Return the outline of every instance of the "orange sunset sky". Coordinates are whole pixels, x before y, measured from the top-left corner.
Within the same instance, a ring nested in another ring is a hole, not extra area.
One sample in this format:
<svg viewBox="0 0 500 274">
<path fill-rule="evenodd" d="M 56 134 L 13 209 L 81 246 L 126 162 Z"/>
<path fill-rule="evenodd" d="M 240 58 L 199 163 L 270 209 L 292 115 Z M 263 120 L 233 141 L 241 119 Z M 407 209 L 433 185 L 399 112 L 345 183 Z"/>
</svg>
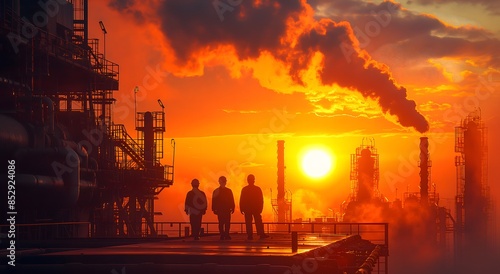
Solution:
<svg viewBox="0 0 500 274">
<path fill-rule="evenodd" d="M 419 0 L 396 2 L 352 0 L 335 1 L 321 0 L 235 0 L 207 1 L 183 0 L 157 1 L 112 0 L 108 1 L 90 1 L 89 21 L 91 37 L 103 38 L 98 22 L 102 20 L 106 27 L 106 58 L 120 65 L 120 89 L 115 93 L 114 122 L 126 125 L 130 135 L 134 137 L 134 87 L 138 86 L 137 111 L 160 111 L 157 100 L 161 98 L 166 110 L 165 156 L 163 163 L 172 164 L 171 138 L 176 139 L 175 184 L 162 192 L 155 208 L 163 213 L 157 221 L 188 220 L 182 211 L 184 199 L 193 178 L 198 178 L 209 199 L 220 175 L 226 175 L 237 200 L 248 173 L 253 173 L 265 196 L 264 220 L 273 221 L 271 196 L 276 198 L 277 140 L 285 140 L 286 186 L 293 194 L 293 218 L 311 218 L 330 215 L 340 210 L 340 205 L 350 194 L 350 156 L 366 137 L 373 138 L 380 157 L 380 191 L 391 201 L 407 190 L 418 192 L 418 143 L 421 136 L 429 136 L 432 164 L 432 181 L 441 197 L 440 204 L 454 211 L 456 188 L 454 140 L 454 127 L 470 112 L 480 106 L 482 118 L 489 130 L 489 182 L 493 199 L 498 200 L 499 180 L 500 92 L 500 5 L 499 1 L 447 0 L 437 1 Z M 302 156 L 310 147 L 323 147 L 334 160 L 333 169 L 325 176 L 315 180 L 304 174 L 300 162 Z M 209 211 L 204 220 L 217 220 Z M 244 220 L 238 212 L 233 220 Z"/>
</svg>

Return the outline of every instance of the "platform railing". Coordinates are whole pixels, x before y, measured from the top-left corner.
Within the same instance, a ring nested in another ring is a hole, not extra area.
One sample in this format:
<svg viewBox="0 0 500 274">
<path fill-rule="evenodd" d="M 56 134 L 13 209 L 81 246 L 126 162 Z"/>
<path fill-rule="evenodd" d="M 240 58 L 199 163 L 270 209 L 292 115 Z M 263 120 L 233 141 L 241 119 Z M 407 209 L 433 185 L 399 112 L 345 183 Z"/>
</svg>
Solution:
<svg viewBox="0 0 500 274">
<path fill-rule="evenodd" d="M 90 230 L 91 222 L 48 222 L 46 223 L 36 223 L 28 224 L 18 223 L 14 225 L 4 224 L 0 225 L 0 233 L 4 233 L 8 235 L 7 233 L 13 233 L 17 239 L 21 241 L 27 239 L 31 240 L 48 239 L 82 238 L 90 238 Z"/>
<path fill-rule="evenodd" d="M 324 223 L 312 222 L 290 223 L 264 222 L 264 231 L 267 233 L 289 233 L 293 232 L 306 233 L 315 233 L 319 235 L 359 235 L 364 239 L 368 240 L 376 244 L 388 246 L 388 223 L 350 223 L 338 222 Z M 155 226 L 158 236 L 181 237 L 187 237 L 186 232 L 191 229 L 189 222 L 155 222 Z M 202 222 L 203 234 L 218 234 L 218 222 Z M 245 222 L 232 222 L 230 233 L 246 233 L 246 226 Z M 255 234 L 255 224 L 253 224 L 253 230 Z"/>
<path fill-rule="evenodd" d="M 360 235 L 363 239 L 368 240 L 375 244 L 379 245 L 388 246 L 388 223 L 351 223 L 337 222 L 325 223 L 311 222 L 289 223 L 263 222 L 265 233 L 288 233 L 297 232 L 301 234 L 315 234 L 319 236 Z M 62 222 L 60 223 L 52 223 L 16 224 L 17 235 L 21 238 L 36 239 L 43 238 L 47 239 L 62 238 L 91 238 L 91 223 L 87 222 Z M 188 237 L 191 229 L 189 222 L 155 222 L 154 226 L 157 233 L 156 237 L 163 238 L 167 237 L 172 238 L 178 238 Z M 218 226 L 218 222 L 202 222 L 203 235 L 215 235 L 219 233 Z M 243 222 L 232 222 L 230 233 L 242 234 L 246 234 L 246 224 Z M 0 232 L 6 233 L 10 225 L 0 225 Z M 255 234 L 255 227 L 253 223 L 253 230 Z"/>
<path fill-rule="evenodd" d="M 132 164 L 144 168 L 144 151 L 142 147 L 128 134 L 124 125 L 122 124 L 113 124 L 110 128 L 110 135 L 115 142 L 131 157 L 132 161 L 128 162 L 127 168 L 133 168 Z"/>
</svg>

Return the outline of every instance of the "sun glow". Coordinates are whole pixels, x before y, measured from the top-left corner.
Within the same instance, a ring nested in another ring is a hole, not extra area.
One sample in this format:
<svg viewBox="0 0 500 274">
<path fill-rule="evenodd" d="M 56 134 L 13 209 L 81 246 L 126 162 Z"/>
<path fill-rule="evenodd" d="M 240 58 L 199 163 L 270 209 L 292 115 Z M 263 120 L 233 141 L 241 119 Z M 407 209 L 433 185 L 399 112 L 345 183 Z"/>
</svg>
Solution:
<svg viewBox="0 0 500 274">
<path fill-rule="evenodd" d="M 334 159 L 333 155 L 326 150 L 321 148 L 314 148 L 308 150 L 303 156 L 301 162 L 301 166 L 304 173 L 311 178 L 318 179 L 323 177 L 327 175 L 332 169 L 334 165 Z"/>
</svg>

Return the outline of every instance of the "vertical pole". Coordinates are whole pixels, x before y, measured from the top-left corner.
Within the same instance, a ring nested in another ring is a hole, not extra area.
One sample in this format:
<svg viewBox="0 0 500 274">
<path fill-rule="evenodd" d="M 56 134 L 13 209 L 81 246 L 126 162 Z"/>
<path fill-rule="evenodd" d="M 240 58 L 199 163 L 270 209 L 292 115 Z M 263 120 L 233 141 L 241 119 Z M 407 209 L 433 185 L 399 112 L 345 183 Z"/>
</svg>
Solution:
<svg viewBox="0 0 500 274">
<path fill-rule="evenodd" d="M 84 19 L 83 17 L 84 23 L 84 32 L 83 43 L 84 45 L 88 45 L 88 0 L 83 0 L 83 4 L 84 14 L 83 13 Z"/>
<path fill-rule="evenodd" d="M 155 157 L 154 152 L 153 154 L 155 144 L 154 143 L 154 131 L 153 116 L 151 112 L 146 112 L 144 115 L 144 159 L 146 168 L 150 168 L 154 166 Z"/>
<path fill-rule="evenodd" d="M 429 173 L 429 161 L 428 142 L 428 138 L 426 137 L 421 137 L 420 140 L 420 190 L 421 204 L 424 206 L 428 206 L 428 199 Z"/>
<path fill-rule="evenodd" d="M 138 86 L 137 85 L 134 89 L 134 119 L 136 119 L 137 115 L 137 98 L 136 98 L 137 96 L 136 95 L 139 90 Z"/>
<path fill-rule="evenodd" d="M 281 223 L 285 222 L 286 215 L 285 202 L 284 197 L 285 199 L 285 180 L 284 176 L 285 176 L 284 153 L 284 140 L 277 140 L 277 151 L 278 157 L 277 170 L 277 193 L 278 213 L 277 211 L 278 217 L 278 222 Z"/>
<path fill-rule="evenodd" d="M 104 31 L 104 38 L 103 42 L 104 42 L 103 48 L 104 46 L 103 55 L 103 68 L 105 73 L 107 73 L 106 60 L 106 31 Z"/>
<path fill-rule="evenodd" d="M 387 222 L 386 224 L 385 222 L 384 226 L 385 234 L 385 243 L 387 248 L 389 245 L 389 238 L 388 234 L 389 236 L 388 227 L 389 227 Z"/>
<path fill-rule="evenodd" d="M 102 67 L 103 71 L 106 75 L 107 71 L 106 64 L 106 35 L 107 31 L 102 21 L 99 21 L 99 24 L 101 29 L 103 33 L 104 39 L 103 62 Z M 107 90 L 106 87 L 103 91 L 102 98 L 102 108 L 101 112 L 103 121 L 103 125 L 104 125 L 106 129 L 106 108 Z"/>
<path fill-rule="evenodd" d="M 292 253 L 296 253 L 298 250 L 298 234 L 295 230 L 293 233 L 292 231 Z"/>
<path fill-rule="evenodd" d="M 136 126 L 136 139 L 139 139 L 139 131 L 137 129 L 138 124 L 137 119 L 137 93 L 139 90 L 138 86 L 135 86 L 134 91 L 134 122 Z"/>
</svg>

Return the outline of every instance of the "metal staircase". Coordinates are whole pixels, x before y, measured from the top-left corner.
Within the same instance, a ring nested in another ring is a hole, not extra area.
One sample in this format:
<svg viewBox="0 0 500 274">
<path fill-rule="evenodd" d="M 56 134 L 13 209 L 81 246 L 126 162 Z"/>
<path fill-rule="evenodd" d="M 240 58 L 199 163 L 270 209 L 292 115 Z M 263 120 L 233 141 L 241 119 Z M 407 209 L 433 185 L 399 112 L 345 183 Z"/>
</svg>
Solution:
<svg viewBox="0 0 500 274">
<path fill-rule="evenodd" d="M 110 135 L 111 139 L 115 142 L 116 146 L 122 150 L 126 155 L 121 154 L 121 152 L 117 152 L 118 159 L 118 163 L 125 162 L 124 169 L 144 169 L 145 167 L 144 151 L 142 147 L 128 134 L 124 125 L 122 124 L 117 124 L 115 125 L 111 125 L 110 130 Z M 127 155 L 133 161 L 129 161 L 126 157 Z"/>
</svg>

